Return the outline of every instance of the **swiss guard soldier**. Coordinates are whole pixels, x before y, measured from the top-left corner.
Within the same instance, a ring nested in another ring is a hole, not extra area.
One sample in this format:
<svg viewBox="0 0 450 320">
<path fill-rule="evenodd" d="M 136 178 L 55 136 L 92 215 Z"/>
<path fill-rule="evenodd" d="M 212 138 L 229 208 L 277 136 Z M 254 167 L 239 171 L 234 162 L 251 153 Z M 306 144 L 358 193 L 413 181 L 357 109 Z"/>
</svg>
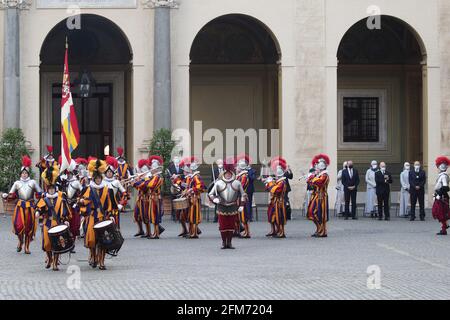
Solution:
<svg viewBox="0 0 450 320">
<path fill-rule="evenodd" d="M 171 179 L 171 189 L 172 197 L 175 199 L 179 197 L 184 198 L 186 191 L 185 174 L 189 174 L 189 168 L 190 160 L 186 158 L 181 160 L 178 164 L 182 170 L 182 174 L 172 174 Z M 182 232 L 177 236 L 182 237 L 188 237 L 189 235 L 188 230 L 186 226 L 188 211 L 188 209 L 180 209 L 175 211 L 176 218 L 180 223 L 182 228 Z"/>
<path fill-rule="evenodd" d="M 241 233 L 241 238 L 250 238 L 249 224 L 252 219 L 252 205 L 248 192 L 251 181 L 252 180 L 250 176 L 249 165 L 251 162 L 249 155 L 242 155 L 237 157 L 237 164 L 236 171 L 237 173 L 236 178 L 242 185 L 243 189 L 247 196 L 247 200 L 243 206 L 241 211 L 239 214 L 239 221 L 243 224 L 244 230 L 242 235 Z M 238 222 L 238 233 L 240 230 L 240 226 Z M 254 175 L 254 169 L 253 172 Z"/>
<path fill-rule="evenodd" d="M 90 249 L 89 265 L 94 268 L 96 268 L 98 264 L 100 270 L 106 270 L 104 262 L 105 260 L 106 250 L 98 246 L 94 228 L 94 224 L 110 219 L 114 221 L 112 214 L 112 201 L 113 195 L 112 191 L 103 180 L 103 175 L 108 167 L 106 161 L 91 159 L 88 165 L 88 169 L 92 179 L 89 185 L 84 192 L 80 200 L 81 212 L 85 215 L 86 219 L 85 224 L 86 224 L 85 247 Z"/>
<path fill-rule="evenodd" d="M 149 194 L 148 219 L 154 227 L 154 233 L 148 238 L 153 239 L 159 239 L 160 234 L 165 230 L 161 225 L 163 212 L 162 203 L 161 190 L 164 180 L 162 174 L 162 170 L 163 160 L 160 156 L 152 155 L 149 159 L 151 174 L 146 183 L 148 188 Z"/>
<path fill-rule="evenodd" d="M 61 189 L 58 185 L 58 190 L 64 192 L 66 195 L 66 200 L 70 214 L 68 215 L 69 223 L 70 230 L 74 240 L 80 235 L 80 229 L 81 221 L 80 210 L 77 203 L 78 199 L 82 192 L 84 188 L 80 182 L 76 177 L 76 162 L 72 158 L 72 160 L 68 167 L 65 171 L 65 175 L 60 175 L 59 179 L 63 180 L 62 184 L 63 188 Z M 71 253 L 74 253 L 73 249 Z"/>
<path fill-rule="evenodd" d="M 123 186 L 121 182 L 116 178 L 116 173 L 118 173 L 118 162 L 115 157 L 110 156 L 106 157 L 107 168 L 105 174 L 104 181 L 113 192 L 112 204 L 113 210 L 112 214 L 113 214 L 118 229 L 120 230 L 120 212 L 122 212 L 129 198 L 126 190 Z"/>
<path fill-rule="evenodd" d="M 83 187 L 84 187 L 88 186 L 89 182 L 89 172 L 87 171 L 88 161 L 87 159 L 80 157 L 75 159 L 76 164 L 76 168 L 75 168 L 77 179 L 79 180 Z"/>
<path fill-rule="evenodd" d="M 243 206 L 247 199 L 245 192 L 240 181 L 236 179 L 236 175 L 234 172 L 234 164 L 232 159 L 226 159 L 224 163 L 224 171 L 219 176 L 216 182 L 209 193 L 209 197 L 213 203 L 217 204 L 218 221 L 222 239 L 222 249 L 235 249 L 232 245 L 232 239 L 235 226 L 235 222 L 239 219 L 238 216 L 239 212 L 244 210 Z"/>
<path fill-rule="evenodd" d="M 326 224 L 329 218 L 328 195 L 327 190 L 329 182 L 329 177 L 326 169 L 330 162 L 329 157 L 324 154 L 319 154 L 312 159 L 312 166 L 316 168 L 315 173 L 308 178 L 307 183 L 313 187 L 312 195 L 309 202 L 307 215 L 309 220 L 312 220 L 316 226 L 316 232 L 311 236 L 316 237 L 327 237 L 327 231 Z"/>
<path fill-rule="evenodd" d="M 138 161 L 137 170 L 139 176 L 133 184 L 133 187 L 137 189 L 138 193 L 135 204 L 134 213 L 134 220 L 138 226 L 138 232 L 133 236 L 137 237 L 148 238 L 151 236 L 150 227 L 147 213 L 149 204 L 148 185 L 147 183 L 150 175 L 151 175 L 149 163 L 148 159 L 142 159 Z M 143 222 L 146 228 L 146 232 L 145 235 L 142 226 Z"/>
<path fill-rule="evenodd" d="M 200 195 L 207 190 L 202 179 L 199 171 L 196 171 L 199 167 L 197 158 L 191 156 L 190 161 L 190 173 L 187 177 L 186 181 L 187 187 L 187 192 L 190 198 L 190 206 L 188 214 L 189 227 L 189 231 L 190 235 L 189 238 L 193 239 L 197 239 L 200 232 L 198 225 L 202 222 L 201 203 Z"/>
<path fill-rule="evenodd" d="M 29 247 L 30 243 L 34 238 L 37 226 L 37 222 L 35 218 L 35 210 L 34 195 L 39 196 L 42 191 L 38 183 L 34 180 L 30 179 L 31 165 L 31 160 L 28 156 L 24 156 L 22 159 L 21 175 L 19 180 L 14 183 L 8 194 L 4 193 L 2 198 L 13 200 L 18 198 L 18 200 L 12 217 L 13 231 L 17 236 L 19 241 L 17 248 L 17 252 L 21 251 L 24 244 L 25 244 L 25 254 L 31 254 Z"/>
<path fill-rule="evenodd" d="M 447 235 L 447 230 L 449 227 L 447 222 L 449 219 L 449 195 L 448 195 L 450 183 L 449 175 L 447 173 L 448 166 L 450 165 L 450 159 L 444 156 L 441 156 L 436 159 L 435 163 L 439 171 L 435 186 L 434 201 L 432 208 L 432 214 L 434 219 L 438 220 L 441 224 L 441 231 L 436 235 Z"/>
<path fill-rule="evenodd" d="M 42 249 L 46 254 L 46 269 L 52 268 L 55 271 L 59 270 L 58 265 L 59 254 L 52 253 L 52 248 L 50 239 L 48 233 L 49 229 L 53 227 L 64 223 L 69 226 L 70 212 L 66 199 L 66 195 L 62 191 L 58 191 L 56 183 L 59 173 L 58 165 L 53 165 L 55 166 L 47 167 L 42 174 L 41 177 L 47 188 L 47 192 L 45 192 L 36 205 L 36 216 L 43 215 L 42 236 Z"/>
<path fill-rule="evenodd" d="M 56 162 L 56 160 L 53 155 L 53 146 L 49 145 L 46 146 L 47 152 L 47 154 L 41 158 L 39 162 L 35 165 L 39 170 L 39 177 L 41 178 L 44 170 L 49 167 L 53 167 L 53 166 Z M 46 186 L 41 179 L 41 185 L 44 190 L 45 190 Z"/>
<path fill-rule="evenodd" d="M 275 176 L 276 177 L 269 177 L 263 181 L 265 184 L 265 188 L 270 194 L 270 200 L 268 208 L 268 219 L 271 226 L 271 232 L 265 236 L 281 238 L 285 238 L 285 226 L 287 219 L 285 201 L 285 195 L 287 186 L 286 181 L 285 172 L 287 168 L 287 164 L 285 159 L 281 157 L 276 157 L 270 161 L 270 165 L 271 169 Z"/>
<path fill-rule="evenodd" d="M 123 148 L 119 147 L 117 149 L 118 157 L 116 157 L 118 165 L 117 168 L 117 174 L 118 180 L 123 180 L 127 179 L 131 176 L 133 171 L 129 164 L 127 162 L 123 155 L 124 151 Z"/>
</svg>

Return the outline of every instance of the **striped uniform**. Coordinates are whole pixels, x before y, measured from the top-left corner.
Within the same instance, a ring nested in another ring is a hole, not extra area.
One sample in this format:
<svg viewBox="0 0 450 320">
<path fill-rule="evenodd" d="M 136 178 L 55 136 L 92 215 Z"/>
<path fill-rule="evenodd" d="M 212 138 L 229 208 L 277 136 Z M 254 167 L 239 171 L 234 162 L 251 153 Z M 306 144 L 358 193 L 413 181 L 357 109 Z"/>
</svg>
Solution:
<svg viewBox="0 0 450 320">
<path fill-rule="evenodd" d="M 328 194 L 327 190 L 329 182 L 329 177 L 327 172 L 323 171 L 317 175 L 312 175 L 308 178 L 307 182 L 313 189 L 311 197 L 308 206 L 308 219 L 313 221 L 315 224 L 317 229 L 316 231 L 316 235 L 321 236 L 326 236 L 327 234 L 326 224 L 329 218 Z"/>
</svg>

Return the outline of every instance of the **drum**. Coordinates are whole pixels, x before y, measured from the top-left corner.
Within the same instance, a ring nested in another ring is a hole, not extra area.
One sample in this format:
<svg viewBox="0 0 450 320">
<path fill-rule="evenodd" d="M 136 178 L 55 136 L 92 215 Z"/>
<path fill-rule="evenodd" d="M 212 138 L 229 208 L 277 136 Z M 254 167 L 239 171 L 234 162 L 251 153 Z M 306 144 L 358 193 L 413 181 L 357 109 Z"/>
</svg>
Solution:
<svg viewBox="0 0 450 320">
<path fill-rule="evenodd" d="M 75 246 L 75 244 L 72 235 L 68 226 L 64 224 L 58 225 L 53 227 L 48 230 L 48 234 L 51 244 L 52 252 L 56 254 L 61 254 L 66 253 L 72 250 Z"/>
<path fill-rule="evenodd" d="M 110 255 L 116 255 L 120 249 L 124 241 L 124 240 L 120 232 L 117 228 L 113 221 L 109 220 L 99 222 L 94 225 L 94 229 L 98 243 L 101 248 L 106 250 Z"/>
<path fill-rule="evenodd" d="M 179 199 L 174 199 L 172 202 L 174 210 L 183 210 L 188 208 L 189 206 L 189 199 L 187 198 L 177 198 Z"/>
</svg>

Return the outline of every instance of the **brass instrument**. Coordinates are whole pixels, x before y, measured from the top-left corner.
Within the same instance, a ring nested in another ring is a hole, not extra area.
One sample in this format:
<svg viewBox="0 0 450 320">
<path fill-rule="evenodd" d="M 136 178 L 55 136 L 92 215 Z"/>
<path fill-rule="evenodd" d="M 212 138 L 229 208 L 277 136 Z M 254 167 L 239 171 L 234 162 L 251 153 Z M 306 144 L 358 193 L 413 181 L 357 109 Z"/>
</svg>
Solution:
<svg viewBox="0 0 450 320">
<path fill-rule="evenodd" d="M 146 171 L 148 172 L 143 172 L 130 176 L 126 179 L 120 181 L 120 182 L 124 188 L 126 188 L 130 186 L 139 179 L 150 173 L 150 172 Z"/>
</svg>

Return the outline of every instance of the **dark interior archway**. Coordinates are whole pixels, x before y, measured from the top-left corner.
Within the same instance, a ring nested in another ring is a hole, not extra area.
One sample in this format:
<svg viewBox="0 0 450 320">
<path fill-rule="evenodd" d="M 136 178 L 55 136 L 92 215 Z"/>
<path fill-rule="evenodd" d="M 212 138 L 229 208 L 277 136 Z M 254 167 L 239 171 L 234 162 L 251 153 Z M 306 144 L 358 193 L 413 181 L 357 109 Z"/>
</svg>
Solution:
<svg viewBox="0 0 450 320">
<path fill-rule="evenodd" d="M 227 129 L 240 128 L 246 130 L 251 128 L 258 129 L 279 129 L 279 91 L 280 87 L 279 76 L 281 53 L 278 43 L 269 28 L 260 21 L 250 16 L 239 14 L 229 14 L 215 19 L 206 24 L 198 33 L 193 42 L 190 53 L 190 113 L 191 129 L 194 121 L 202 121 L 204 130 L 212 128 L 217 128 L 223 132 Z M 227 116 L 223 117 L 225 109 Z M 216 157 L 223 157 L 221 153 Z"/>
<path fill-rule="evenodd" d="M 401 171 L 405 161 L 411 162 L 417 160 L 424 162 L 424 127 L 423 119 L 424 101 L 423 69 L 426 64 L 426 50 L 419 36 L 411 26 L 398 18 L 382 15 L 380 29 L 368 29 L 367 18 L 355 23 L 346 33 L 342 39 L 337 53 L 338 65 L 338 155 L 340 163 L 351 158 L 364 173 L 371 160 L 386 161 L 392 172 L 398 175 Z"/>
<path fill-rule="evenodd" d="M 105 145 L 109 145 L 111 150 L 120 145 L 126 148 L 127 142 L 127 124 L 131 106 L 130 100 L 132 51 L 126 36 L 118 26 L 108 19 L 98 15 L 88 14 L 81 14 L 81 29 L 68 29 L 66 20 L 60 21 L 48 34 L 44 41 L 40 52 L 41 98 L 41 123 L 45 123 L 41 130 L 41 152 L 44 152 L 45 144 L 53 144 L 57 156 L 60 150 L 60 127 L 59 123 L 60 111 L 59 105 L 65 45 L 65 40 L 67 36 L 69 48 L 69 69 L 71 73 L 72 93 L 80 130 L 80 143 L 73 156 L 92 156 L 102 157 Z M 90 88 L 87 98 L 80 91 L 80 84 L 89 78 Z"/>
</svg>

